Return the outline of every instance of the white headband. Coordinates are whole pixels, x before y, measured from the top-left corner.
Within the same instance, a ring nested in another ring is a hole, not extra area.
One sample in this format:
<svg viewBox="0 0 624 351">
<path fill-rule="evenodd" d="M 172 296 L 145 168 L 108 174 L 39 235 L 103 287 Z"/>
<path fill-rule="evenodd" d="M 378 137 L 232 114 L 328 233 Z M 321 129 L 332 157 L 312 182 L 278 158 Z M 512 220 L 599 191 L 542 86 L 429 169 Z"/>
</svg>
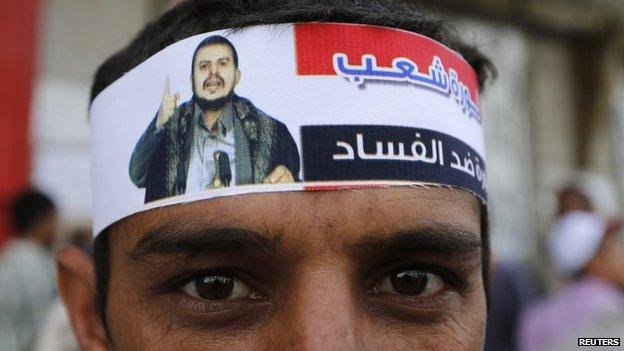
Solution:
<svg viewBox="0 0 624 351">
<path fill-rule="evenodd" d="M 92 159 L 94 231 L 96 235 L 113 223 L 130 215 L 158 207 L 223 196 L 267 192 L 319 190 L 425 184 L 450 186 L 468 190 L 486 202 L 486 180 L 484 147 L 476 73 L 459 54 L 424 36 L 397 29 L 355 24 L 319 23 L 300 23 L 250 27 L 239 31 L 221 30 L 184 39 L 155 54 L 101 92 L 91 104 Z"/>
</svg>

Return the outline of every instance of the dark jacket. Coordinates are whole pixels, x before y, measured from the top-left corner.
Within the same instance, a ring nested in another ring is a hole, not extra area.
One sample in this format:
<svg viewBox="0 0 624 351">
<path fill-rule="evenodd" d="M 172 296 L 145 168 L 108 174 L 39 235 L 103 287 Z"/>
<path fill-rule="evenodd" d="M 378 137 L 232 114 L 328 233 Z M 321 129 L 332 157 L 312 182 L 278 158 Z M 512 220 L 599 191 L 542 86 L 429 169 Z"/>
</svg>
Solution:
<svg viewBox="0 0 624 351">
<path fill-rule="evenodd" d="M 156 127 L 156 116 L 152 121 L 136 145 L 131 158 L 129 168 L 130 178 L 137 187 L 146 189 L 145 203 L 185 193 L 186 181 L 196 125 L 194 119 L 196 105 L 192 100 L 182 104 L 159 132 Z M 263 183 L 265 179 L 279 164 L 289 169 L 295 179 L 298 178 L 300 167 L 299 153 L 296 144 L 285 125 L 258 109 L 247 99 L 234 95 L 232 100 L 235 116 L 235 135 L 242 135 L 248 140 L 251 165 L 251 171 L 248 177 L 241 179 L 237 177 L 237 185 Z"/>
</svg>

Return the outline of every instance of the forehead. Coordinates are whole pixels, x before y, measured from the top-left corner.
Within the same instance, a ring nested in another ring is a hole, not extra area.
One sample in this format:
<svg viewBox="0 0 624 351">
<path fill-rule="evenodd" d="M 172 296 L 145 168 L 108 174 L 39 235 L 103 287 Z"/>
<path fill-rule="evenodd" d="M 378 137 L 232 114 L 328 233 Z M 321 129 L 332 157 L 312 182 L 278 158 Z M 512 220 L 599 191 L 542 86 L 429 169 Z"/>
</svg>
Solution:
<svg viewBox="0 0 624 351">
<path fill-rule="evenodd" d="M 462 190 L 428 187 L 373 189 L 314 192 L 270 193 L 237 196 L 201 201 L 184 205 L 177 205 L 154 210 L 127 218 L 112 228 L 113 241 L 130 250 L 148 233 L 165 225 L 188 224 L 213 228 L 224 227 L 235 227 L 259 232 L 268 236 L 281 236 L 286 244 L 336 247 L 342 243 L 357 242 L 359 238 L 372 235 L 388 235 L 401 230 L 435 226 L 450 226 L 479 237 L 481 231 L 480 214 L 480 203 L 474 195 Z"/>
<path fill-rule="evenodd" d="M 230 47 L 224 44 L 211 44 L 203 47 L 197 51 L 196 62 L 198 62 L 201 60 L 214 60 L 224 58 L 233 58 L 233 53 Z"/>
</svg>

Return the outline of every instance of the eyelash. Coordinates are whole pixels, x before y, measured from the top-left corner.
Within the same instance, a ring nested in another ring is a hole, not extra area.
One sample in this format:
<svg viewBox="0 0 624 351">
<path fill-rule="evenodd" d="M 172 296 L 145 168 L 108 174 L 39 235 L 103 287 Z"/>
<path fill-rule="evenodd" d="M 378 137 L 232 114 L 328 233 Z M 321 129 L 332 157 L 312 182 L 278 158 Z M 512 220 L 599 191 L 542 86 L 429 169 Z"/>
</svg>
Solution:
<svg viewBox="0 0 624 351">
<path fill-rule="evenodd" d="M 373 272 L 368 275 L 374 278 L 366 280 L 368 282 L 366 291 L 369 291 L 374 283 L 398 271 L 419 271 L 423 273 L 435 275 L 441 278 L 447 288 L 445 290 L 449 288 L 462 292 L 466 290 L 467 286 L 466 282 L 462 280 L 458 274 L 452 271 L 442 267 L 434 265 L 418 262 L 400 261 L 402 262 L 392 262 L 384 264 L 373 270 Z"/>
<path fill-rule="evenodd" d="M 217 268 L 215 269 L 201 270 L 193 271 L 181 274 L 174 277 L 166 282 L 156 289 L 156 292 L 161 293 L 174 293 L 179 291 L 187 284 L 197 278 L 203 276 L 213 274 L 231 274 L 236 277 L 238 277 L 237 271 L 233 269 L 229 268 Z"/>
</svg>

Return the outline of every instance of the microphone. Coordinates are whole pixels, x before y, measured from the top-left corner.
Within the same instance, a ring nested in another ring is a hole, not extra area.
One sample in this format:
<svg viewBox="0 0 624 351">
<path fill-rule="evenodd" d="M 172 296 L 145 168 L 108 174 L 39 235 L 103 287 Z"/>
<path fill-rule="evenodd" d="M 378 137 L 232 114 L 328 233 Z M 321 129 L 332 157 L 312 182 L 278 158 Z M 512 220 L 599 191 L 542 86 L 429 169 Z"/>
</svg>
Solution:
<svg viewBox="0 0 624 351">
<path fill-rule="evenodd" d="M 216 163 L 215 165 L 216 169 L 216 174 L 218 178 L 221 182 L 222 186 L 229 187 L 232 179 L 232 171 L 231 171 L 229 155 L 225 152 L 221 151 L 215 151 L 214 156 Z"/>
</svg>

